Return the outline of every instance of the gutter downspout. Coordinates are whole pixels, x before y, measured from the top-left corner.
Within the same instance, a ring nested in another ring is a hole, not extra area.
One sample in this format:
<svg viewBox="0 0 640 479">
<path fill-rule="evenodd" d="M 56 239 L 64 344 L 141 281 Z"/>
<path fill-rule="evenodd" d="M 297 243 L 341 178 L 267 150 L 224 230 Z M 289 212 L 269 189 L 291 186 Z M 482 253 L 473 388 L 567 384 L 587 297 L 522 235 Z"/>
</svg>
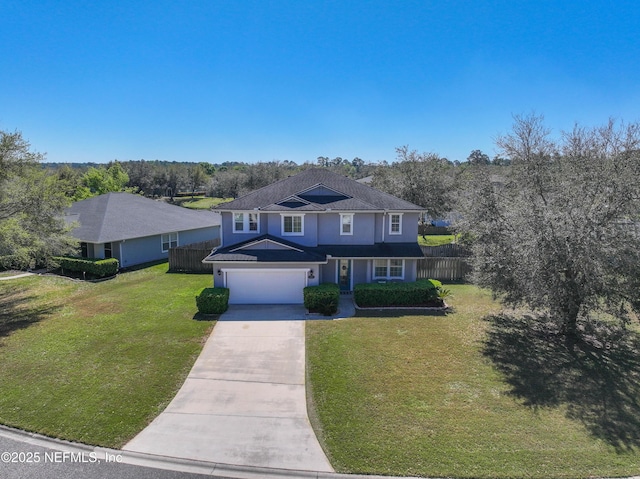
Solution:
<svg viewBox="0 0 640 479">
<path fill-rule="evenodd" d="M 386 242 L 385 241 L 385 231 L 386 221 L 387 210 L 384 210 L 383 214 L 382 231 L 382 243 Z"/>
</svg>

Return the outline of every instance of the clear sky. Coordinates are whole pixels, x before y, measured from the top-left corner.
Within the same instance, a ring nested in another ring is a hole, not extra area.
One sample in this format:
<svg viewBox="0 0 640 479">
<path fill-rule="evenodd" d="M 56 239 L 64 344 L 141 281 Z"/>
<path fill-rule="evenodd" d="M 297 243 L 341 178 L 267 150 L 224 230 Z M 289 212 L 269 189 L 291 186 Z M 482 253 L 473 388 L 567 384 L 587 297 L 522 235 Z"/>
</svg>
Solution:
<svg viewBox="0 0 640 479">
<path fill-rule="evenodd" d="M 35 150 L 46 153 L 48 162 L 106 162 L 111 160 L 228 161 L 315 161 L 318 156 L 353 158 L 374 162 L 395 159 L 395 148 L 404 145 L 422 152 L 435 152 L 450 159 L 465 160 L 473 148 L 495 155 L 494 138 L 510 129 L 514 114 L 542 113 L 551 129 L 571 129 L 575 122 L 592 127 L 613 118 L 640 121 L 640 2 L 636 0 L 550 0 L 296 1 L 175 0 L 79 1 L 0 0 L 0 130 L 20 130 Z"/>
</svg>

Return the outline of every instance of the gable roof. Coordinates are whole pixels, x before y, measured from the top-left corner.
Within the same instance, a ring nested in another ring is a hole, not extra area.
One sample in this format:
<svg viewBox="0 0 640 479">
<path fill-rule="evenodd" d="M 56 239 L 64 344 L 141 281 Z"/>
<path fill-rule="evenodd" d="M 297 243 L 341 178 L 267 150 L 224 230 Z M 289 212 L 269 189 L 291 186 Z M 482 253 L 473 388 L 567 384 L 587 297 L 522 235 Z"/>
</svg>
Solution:
<svg viewBox="0 0 640 479">
<path fill-rule="evenodd" d="M 66 211 L 65 220 L 69 223 L 79 222 L 79 226 L 73 229 L 71 233 L 77 240 L 93 243 L 105 243 L 168 233 L 198 229 L 220 225 L 220 214 L 208 211 L 196 211 L 128 193 L 109 193 L 73 203 Z"/>
<path fill-rule="evenodd" d="M 202 261 L 203 263 L 220 262 L 253 262 L 276 263 L 294 262 L 299 263 L 327 263 L 326 254 L 316 250 L 317 248 L 306 247 L 271 235 L 266 234 L 248 240 L 225 247 L 216 248 Z M 268 242 L 282 246 L 282 248 L 274 249 L 252 249 L 247 247 L 261 242 Z"/>
<path fill-rule="evenodd" d="M 249 193 L 230 202 L 219 205 L 215 209 L 221 211 L 235 211 L 250 210 L 273 211 L 381 211 L 385 210 L 396 211 L 423 211 L 424 208 L 373 188 L 346 177 L 322 168 L 310 168 L 299 173 Z M 300 206 L 296 207 L 288 200 L 294 197 L 301 199 Z M 327 189 L 331 190 L 334 194 L 327 194 Z"/>
</svg>

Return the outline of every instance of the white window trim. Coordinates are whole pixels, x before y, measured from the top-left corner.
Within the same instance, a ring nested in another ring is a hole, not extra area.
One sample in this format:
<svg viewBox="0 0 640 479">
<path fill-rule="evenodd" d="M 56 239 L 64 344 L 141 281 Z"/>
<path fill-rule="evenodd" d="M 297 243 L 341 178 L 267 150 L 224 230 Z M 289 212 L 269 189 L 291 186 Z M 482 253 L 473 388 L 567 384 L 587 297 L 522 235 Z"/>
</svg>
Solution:
<svg viewBox="0 0 640 479">
<path fill-rule="evenodd" d="M 232 213 L 232 229 L 233 233 L 259 233 L 260 229 L 260 213 L 253 211 L 236 211 Z M 251 214 L 255 214 L 257 217 L 257 228 L 254 232 L 249 229 L 250 221 L 249 219 Z M 243 215 L 243 230 L 236 229 L 236 225 L 235 216 L 239 214 Z"/>
<path fill-rule="evenodd" d="M 172 247 L 171 244 L 172 244 L 171 237 L 173 235 L 175 235 L 175 247 L 179 246 L 179 234 L 178 232 L 175 232 L 171 233 L 161 234 L 161 249 L 163 253 L 168 252 L 168 250 Z M 169 244 L 169 248 L 165 249 L 164 248 L 165 241 L 164 240 L 165 235 L 169 237 L 167 243 Z"/>
<path fill-rule="evenodd" d="M 341 236 L 346 235 L 353 235 L 354 223 L 354 214 L 352 213 L 340 213 L 340 234 Z M 344 232 L 343 227 L 343 218 L 345 217 L 350 217 L 351 219 L 350 223 L 351 229 L 350 227 L 350 232 Z"/>
<path fill-rule="evenodd" d="M 402 233 L 403 213 L 389 213 L 389 235 L 401 235 Z M 392 227 L 393 223 L 392 220 L 393 216 L 399 216 L 399 231 L 396 232 L 392 231 Z"/>
<path fill-rule="evenodd" d="M 382 280 L 380 279 L 389 280 L 403 280 L 405 277 L 405 270 L 406 266 L 404 258 L 402 261 L 402 276 L 390 276 L 391 260 L 395 260 L 398 258 L 393 258 L 391 259 L 376 259 L 372 260 L 372 276 L 374 280 Z M 385 276 L 376 276 L 376 261 L 386 261 L 386 272 Z"/>
<path fill-rule="evenodd" d="M 281 213 L 281 236 L 304 236 L 304 232 L 305 228 L 304 223 L 304 218 L 305 214 L 299 214 Z M 285 232 L 285 217 L 297 217 L 301 218 L 301 232 Z"/>
</svg>

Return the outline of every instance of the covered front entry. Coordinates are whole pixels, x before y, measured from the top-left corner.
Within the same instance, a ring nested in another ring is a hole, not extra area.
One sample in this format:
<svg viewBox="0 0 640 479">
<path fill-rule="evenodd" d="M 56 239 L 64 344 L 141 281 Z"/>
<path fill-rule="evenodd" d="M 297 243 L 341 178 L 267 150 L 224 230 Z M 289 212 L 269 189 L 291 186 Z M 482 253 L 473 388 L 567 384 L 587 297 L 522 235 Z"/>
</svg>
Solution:
<svg viewBox="0 0 640 479">
<path fill-rule="evenodd" d="M 303 304 L 303 289 L 307 284 L 307 277 L 310 269 L 227 269 L 223 271 L 225 278 L 225 282 L 230 291 L 229 304 Z"/>
</svg>

